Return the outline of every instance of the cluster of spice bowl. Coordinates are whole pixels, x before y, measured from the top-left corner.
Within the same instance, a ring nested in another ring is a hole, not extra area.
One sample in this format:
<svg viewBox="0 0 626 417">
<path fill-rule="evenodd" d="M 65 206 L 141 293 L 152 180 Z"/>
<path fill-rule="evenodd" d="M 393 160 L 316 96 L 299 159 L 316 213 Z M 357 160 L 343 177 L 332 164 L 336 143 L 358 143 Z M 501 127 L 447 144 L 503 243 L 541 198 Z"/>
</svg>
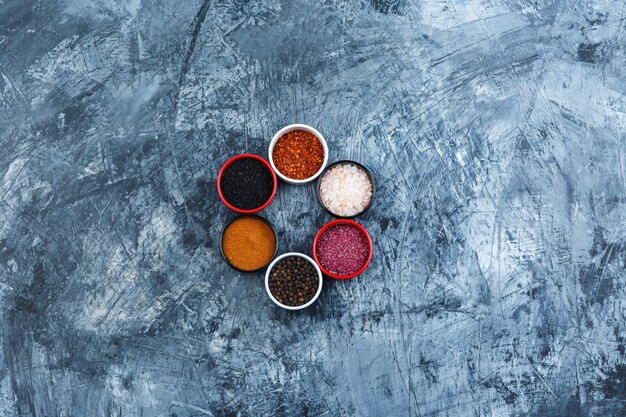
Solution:
<svg viewBox="0 0 626 417">
<path fill-rule="evenodd" d="M 293 124 L 283 128 L 276 133 L 269 144 L 268 160 L 253 154 L 240 154 L 226 161 L 218 173 L 217 182 L 218 195 L 224 204 L 239 215 L 227 223 L 222 231 L 220 249 L 225 262 L 231 267 L 241 272 L 256 272 L 265 269 L 265 288 L 270 299 L 277 305 L 288 310 L 300 310 L 313 304 L 322 291 L 323 275 L 335 279 L 344 280 L 354 278 L 365 271 L 371 261 L 373 250 L 371 238 L 363 226 L 352 219 L 366 212 L 374 201 L 375 189 L 372 173 L 363 165 L 355 161 L 341 160 L 328 165 L 328 146 L 322 135 L 314 128 L 301 124 Z M 302 253 L 290 252 L 276 256 L 278 249 L 278 238 L 275 228 L 269 220 L 257 214 L 271 203 L 277 192 L 279 179 L 289 184 L 300 185 L 310 183 L 317 179 L 316 190 L 318 201 L 322 208 L 337 218 L 323 225 L 314 237 L 312 247 L 312 257 Z"/>
</svg>

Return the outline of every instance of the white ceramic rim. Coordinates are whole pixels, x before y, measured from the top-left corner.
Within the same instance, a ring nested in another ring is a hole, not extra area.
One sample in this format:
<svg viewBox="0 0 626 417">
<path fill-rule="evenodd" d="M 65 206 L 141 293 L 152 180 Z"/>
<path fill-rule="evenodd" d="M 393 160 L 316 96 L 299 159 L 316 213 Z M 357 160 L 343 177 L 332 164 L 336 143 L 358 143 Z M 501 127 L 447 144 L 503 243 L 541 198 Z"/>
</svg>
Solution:
<svg viewBox="0 0 626 417">
<path fill-rule="evenodd" d="M 327 164 L 329 155 L 328 146 L 323 136 L 313 127 L 303 124 L 291 124 L 284 127 L 275 134 L 272 139 L 269 146 L 268 157 L 270 165 L 278 177 L 284 181 L 291 184 L 302 184 L 310 182 L 317 178 L 324 170 Z M 293 130 L 305 130 L 315 135 L 322 144 L 324 152 L 324 157 L 323 162 L 320 168 L 313 176 L 300 180 L 292 179 L 282 174 L 276 167 L 273 160 L 273 149 L 278 139 L 286 133 Z"/>
<path fill-rule="evenodd" d="M 306 308 L 315 302 L 319 296 L 322 288 L 322 273 L 319 267 L 313 259 L 303 253 L 293 252 L 288 252 L 277 257 L 271 262 L 266 271 L 265 278 L 265 285 L 266 291 L 272 301 L 278 306 L 287 310 L 300 310 Z M 281 303 L 275 299 L 270 290 L 269 285 L 269 280 L 270 272 L 276 263 L 282 259 L 291 256 L 297 256 L 305 259 L 315 267 L 318 275 L 318 288 L 316 293 L 312 299 L 306 303 L 300 306 L 288 306 Z"/>
</svg>

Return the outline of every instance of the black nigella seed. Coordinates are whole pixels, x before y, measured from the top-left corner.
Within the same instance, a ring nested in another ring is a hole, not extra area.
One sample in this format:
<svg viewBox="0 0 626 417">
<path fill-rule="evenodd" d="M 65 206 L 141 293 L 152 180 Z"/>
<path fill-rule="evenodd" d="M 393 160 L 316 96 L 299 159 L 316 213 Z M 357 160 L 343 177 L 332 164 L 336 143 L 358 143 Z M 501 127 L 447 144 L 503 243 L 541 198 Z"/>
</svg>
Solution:
<svg viewBox="0 0 626 417">
<path fill-rule="evenodd" d="M 266 203 L 270 197 L 273 189 L 273 182 L 271 174 L 268 169 L 261 161 L 251 158 L 243 158 L 234 161 L 225 169 L 222 175 L 220 184 L 225 200 L 233 206 L 239 209 L 246 210 L 256 209 Z"/>
</svg>

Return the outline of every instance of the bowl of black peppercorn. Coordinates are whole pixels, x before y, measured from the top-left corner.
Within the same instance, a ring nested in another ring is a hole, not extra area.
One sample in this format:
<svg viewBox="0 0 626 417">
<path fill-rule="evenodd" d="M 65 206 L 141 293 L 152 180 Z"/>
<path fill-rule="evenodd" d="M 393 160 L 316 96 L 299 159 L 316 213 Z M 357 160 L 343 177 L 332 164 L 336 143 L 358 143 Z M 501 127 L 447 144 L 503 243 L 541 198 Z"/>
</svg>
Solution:
<svg viewBox="0 0 626 417">
<path fill-rule="evenodd" d="M 320 295 L 322 287 L 322 274 L 320 269 L 313 259 L 303 253 L 291 252 L 278 256 L 269 266 L 266 272 L 265 279 L 265 285 L 267 293 L 272 301 L 277 305 L 288 310 L 301 310 L 313 304 Z"/>
<path fill-rule="evenodd" d="M 217 177 L 217 191 L 220 198 L 226 206 L 237 213 L 246 214 L 256 213 L 268 206 L 276 194 L 278 182 L 277 177 L 269 162 L 257 155 L 251 154 L 240 154 L 229 159 L 221 168 Z"/>
</svg>

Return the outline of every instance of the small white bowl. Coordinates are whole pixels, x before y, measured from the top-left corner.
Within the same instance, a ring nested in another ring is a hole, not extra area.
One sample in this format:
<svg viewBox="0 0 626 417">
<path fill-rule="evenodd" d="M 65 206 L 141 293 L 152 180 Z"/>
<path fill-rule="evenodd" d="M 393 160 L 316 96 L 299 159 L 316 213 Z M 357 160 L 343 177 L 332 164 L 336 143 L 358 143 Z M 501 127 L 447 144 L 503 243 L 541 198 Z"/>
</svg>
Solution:
<svg viewBox="0 0 626 417">
<path fill-rule="evenodd" d="M 268 267 L 265 276 L 265 285 L 266 291 L 272 301 L 277 305 L 287 310 L 300 310 L 309 306 L 317 300 L 321 292 L 322 286 L 322 273 L 320 269 L 313 259 L 304 254 L 295 252 L 289 252 L 276 257 Z M 281 303 L 273 296 L 269 287 L 269 281 L 270 273 L 275 264 L 284 258 L 291 256 L 295 256 L 303 258 L 313 265 L 318 275 L 318 287 L 317 291 L 311 300 L 304 304 L 299 306 L 288 306 Z"/>
<path fill-rule="evenodd" d="M 328 147 L 326 142 L 322 135 L 317 130 L 310 126 L 303 124 L 291 124 L 280 129 L 273 137 L 269 146 L 269 161 L 271 166 L 279 178 L 288 183 L 297 185 L 307 183 L 318 177 L 326 167 L 328 160 Z M 313 176 L 300 180 L 290 178 L 282 174 L 276 167 L 273 160 L 273 150 L 275 145 L 279 138 L 283 136 L 286 133 L 293 130 L 305 130 L 315 135 L 323 146 L 324 154 L 324 158 L 320 168 Z"/>
</svg>

